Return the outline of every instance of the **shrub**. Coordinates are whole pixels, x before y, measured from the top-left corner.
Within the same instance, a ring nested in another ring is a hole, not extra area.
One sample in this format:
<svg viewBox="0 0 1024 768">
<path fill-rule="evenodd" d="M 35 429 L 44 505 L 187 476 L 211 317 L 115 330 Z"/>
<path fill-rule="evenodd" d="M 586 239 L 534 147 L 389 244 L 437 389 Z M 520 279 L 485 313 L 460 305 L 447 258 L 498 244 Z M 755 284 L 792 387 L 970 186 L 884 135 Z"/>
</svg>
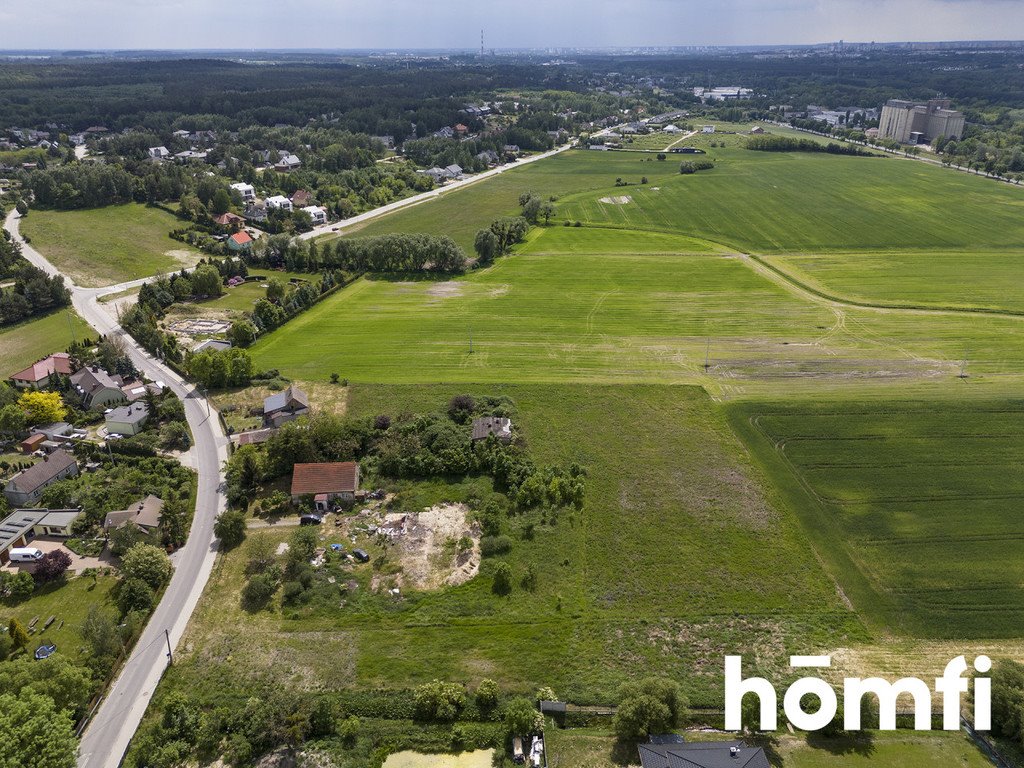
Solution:
<svg viewBox="0 0 1024 768">
<path fill-rule="evenodd" d="M 466 702 L 465 692 L 462 685 L 435 680 L 417 687 L 414 694 L 415 710 L 416 719 L 423 721 L 433 721 L 450 722 L 456 720 Z"/>
<path fill-rule="evenodd" d="M 492 535 L 482 537 L 480 544 L 482 557 L 489 557 L 508 553 L 512 548 L 513 543 L 511 538 L 506 535 Z"/>
<path fill-rule="evenodd" d="M 129 578 L 121 583 L 118 593 L 117 602 L 123 616 L 136 611 L 146 613 L 151 612 L 154 602 L 154 594 L 152 589 L 146 581 L 138 578 Z"/>
<path fill-rule="evenodd" d="M 46 553 L 37 563 L 33 575 L 36 581 L 42 583 L 55 581 L 63 577 L 70 566 L 72 562 L 71 557 L 65 552 L 59 549 Z"/>
<path fill-rule="evenodd" d="M 240 509 L 234 509 L 223 512 L 215 521 L 214 532 L 226 549 L 232 549 L 238 546 L 244 541 L 246 534 L 246 513 Z"/>
<path fill-rule="evenodd" d="M 508 595 L 512 590 L 512 570 L 510 565 L 505 562 L 499 562 L 495 569 L 492 586 L 493 592 L 499 595 Z"/>
<path fill-rule="evenodd" d="M 171 563 L 165 552 L 156 546 L 145 544 L 136 544 L 127 551 L 122 559 L 121 568 L 121 573 L 126 580 L 140 580 L 153 589 L 158 589 L 169 579 L 172 569 Z"/>
<path fill-rule="evenodd" d="M 278 579 L 276 574 L 271 572 L 264 572 L 253 576 L 246 584 L 242 591 L 242 606 L 247 610 L 253 611 L 263 609 L 271 599 L 278 588 Z"/>
<path fill-rule="evenodd" d="M 489 679 L 485 679 L 480 682 L 475 693 L 476 702 L 480 710 L 485 712 L 494 708 L 498 704 L 499 688 L 495 681 Z"/>
</svg>

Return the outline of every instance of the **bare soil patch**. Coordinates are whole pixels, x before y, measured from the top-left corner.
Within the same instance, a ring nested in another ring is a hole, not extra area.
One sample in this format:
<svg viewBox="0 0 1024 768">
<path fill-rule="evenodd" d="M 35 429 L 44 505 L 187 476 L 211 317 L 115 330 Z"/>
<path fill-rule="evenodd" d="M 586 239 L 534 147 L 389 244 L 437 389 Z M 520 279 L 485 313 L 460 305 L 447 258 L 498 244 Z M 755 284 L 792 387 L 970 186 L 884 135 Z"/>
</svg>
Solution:
<svg viewBox="0 0 1024 768">
<path fill-rule="evenodd" d="M 633 202 L 633 198 L 630 196 L 611 196 L 607 197 L 599 198 L 599 202 L 612 205 L 625 205 Z"/>
<path fill-rule="evenodd" d="M 395 543 L 403 569 L 403 581 L 411 587 L 428 590 L 465 583 L 479 572 L 480 560 L 480 531 L 478 526 L 468 522 L 469 508 L 463 504 L 440 504 L 416 513 L 387 513 L 378 532 L 390 536 Z M 471 546 L 460 549 L 459 542 L 466 539 L 471 542 Z"/>
<path fill-rule="evenodd" d="M 447 281 L 433 284 L 427 291 L 428 295 L 435 297 L 444 298 L 461 296 L 463 293 L 463 288 L 460 283 L 452 281 Z"/>
</svg>

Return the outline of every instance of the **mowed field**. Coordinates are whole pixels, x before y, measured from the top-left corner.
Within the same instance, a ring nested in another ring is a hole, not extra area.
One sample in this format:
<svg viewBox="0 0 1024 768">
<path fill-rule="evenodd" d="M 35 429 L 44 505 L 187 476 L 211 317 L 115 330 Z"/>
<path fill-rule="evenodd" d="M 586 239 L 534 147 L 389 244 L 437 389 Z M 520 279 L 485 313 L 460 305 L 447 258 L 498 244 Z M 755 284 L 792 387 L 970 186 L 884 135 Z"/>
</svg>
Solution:
<svg viewBox="0 0 1024 768">
<path fill-rule="evenodd" d="M 1019 400 L 976 403 L 937 400 L 928 402 L 856 403 L 743 404 L 730 406 L 733 423 L 779 483 L 855 608 L 874 626 L 921 638 L 971 639 L 1019 637 L 1024 623 L 1024 595 L 1019 588 L 1024 576 L 1024 526 L 1018 513 L 1024 494 L 1024 404 Z"/>
<path fill-rule="evenodd" d="M 718 167 L 686 177 L 678 174 L 679 156 L 660 162 L 647 154 L 571 151 L 369 223 L 357 235 L 401 231 L 449 234 L 471 252 L 473 234 L 499 216 L 515 213 L 518 193 L 528 190 L 557 198 L 558 219 L 626 229 L 673 232 L 715 242 L 739 252 L 769 255 L 782 269 L 792 264 L 795 274 L 815 280 L 832 295 L 882 303 L 1019 308 L 1022 302 L 1015 286 L 1023 285 L 1024 190 L 913 161 L 889 157 L 845 157 L 804 153 L 762 153 L 733 146 L 708 150 Z M 612 196 L 630 196 L 631 203 L 616 206 L 600 200 Z M 706 143 L 744 139 L 712 135 L 692 138 Z M 632 183 L 630 187 L 615 187 L 616 177 Z M 771 126 L 769 132 L 786 133 Z"/>
<path fill-rule="evenodd" d="M 481 575 L 465 584 L 436 591 L 403 590 L 402 599 L 369 592 L 365 584 L 338 607 L 278 609 L 250 616 L 239 607 L 238 591 L 246 561 L 245 548 L 229 555 L 217 570 L 193 620 L 174 674 L 177 683 L 224 696 L 261 680 L 299 686 L 403 688 L 436 678 L 474 683 L 487 676 L 511 691 L 528 691 L 544 683 L 572 701 L 608 703 L 621 680 L 651 674 L 667 674 L 681 681 L 696 703 L 719 703 L 723 653 L 744 652 L 764 671 L 781 673 L 791 651 L 849 645 L 867 638 L 858 620 L 844 605 L 809 547 L 796 519 L 786 512 L 709 397 L 698 388 L 662 386 L 544 385 L 439 385 L 354 385 L 348 411 L 357 417 L 438 410 L 455 394 L 506 395 L 516 403 L 519 424 L 539 465 L 577 461 L 588 470 L 585 508 L 538 519 L 532 540 L 521 532 L 522 519 L 510 520 L 513 549 L 506 557 L 484 559 Z M 512 564 L 517 586 L 507 599 L 491 593 L 491 572 L 500 558 Z M 458 480 L 430 488 L 434 500 L 461 500 L 481 484 Z M 534 593 L 518 587 L 520 577 L 531 564 L 539 575 Z M 380 544 L 370 543 L 372 557 L 381 557 Z M 288 530 L 269 534 L 284 541 Z"/>
<path fill-rule="evenodd" d="M 21 370 L 51 353 L 65 350 L 72 341 L 94 336 L 92 329 L 69 307 L 42 317 L 12 326 L 0 328 L 0 376 L 5 378 Z"/>
<path fill-rule="evenodd" d="M 176 270 L 196 264 L 203 254 L 190 246 L 170 238 L 168 233 L 182 224 L 173 215 L 159 208 L 134 203 L 86 210 L 62 211 L 35 210 L 21 221 L 21 232 L 30 238 L 32 245 L 76 284 L 88 287 L 99 287 Z"/>
<path fill-rule="evenodd" d="M 711 243 L 675 235 L 591 227 L 553 227 L 536 230 L 529 243 L 491 267 L 446 282 L 363 279 L 305 313 L 252 347 L 257 365 L 308 380 L 327 379 L 332 372 L 361 382 L 502 381 L 654 381 L 701 384 L 720 397 L 772 391 L 781 383 L 801 391 L 825 385 L 847 388 L 871 384 L 953 382 L 968 346 L 973 383 L 1014 378 L 1024 363 L 1024 321 L 1013 318 L 890 313 L 833 305 L 757 269 L 757 264 Z"/>
</svg>

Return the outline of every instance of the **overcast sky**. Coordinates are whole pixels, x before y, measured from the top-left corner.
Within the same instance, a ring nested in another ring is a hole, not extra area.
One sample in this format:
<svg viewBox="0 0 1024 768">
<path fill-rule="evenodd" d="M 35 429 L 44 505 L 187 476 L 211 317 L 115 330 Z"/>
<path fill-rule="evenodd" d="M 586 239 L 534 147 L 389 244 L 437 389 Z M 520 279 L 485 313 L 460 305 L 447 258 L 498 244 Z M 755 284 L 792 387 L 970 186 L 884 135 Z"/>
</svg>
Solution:
<svg viewBox="0 0 1024 768">
<path fill-rule="evenodd" d="M 1024 39 L 1024 2 L 1020 0 L 613 0 L 425 0 L 47 0 L 43 2 L 0 1 L 0 48 L 477 48 L 482 27 L 487 48 L 566 46 L 706 45 L 864 41 Z"/>
</svg>

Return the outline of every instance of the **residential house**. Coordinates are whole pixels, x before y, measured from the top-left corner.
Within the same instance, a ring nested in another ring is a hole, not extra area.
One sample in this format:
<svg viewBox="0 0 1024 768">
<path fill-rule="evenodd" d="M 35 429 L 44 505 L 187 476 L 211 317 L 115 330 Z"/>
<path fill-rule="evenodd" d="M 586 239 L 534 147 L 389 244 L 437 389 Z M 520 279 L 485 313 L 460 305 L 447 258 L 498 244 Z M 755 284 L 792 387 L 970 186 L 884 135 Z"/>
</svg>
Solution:
<svg viewBox="0 0 1024 768">
<path fill-rule="evenodd" d="M 316 509 L 323 512 L 329 511 L 333 500 L 352 501 L 359 487 L 360 471 L 357 462 L 332 462 L 326 463 L 294 464 L 291 488 L 292 501 L 298 501 L 304 496 L 313 496 Z"/>
<path fill-rule="evenodd" d="M 135 435 L 142 431 L 150 416 L 148 406 L 145 401 L 138 401 L 127 405 L 118 407 L 108 412 L 105 416 L 105 423 L 108 434 L 113 433 L 128 436 Z"/>
<path fill-rule="evenodd" d="M 302 207 L 302 210 L 309 215 L 314 226 L 320 226 L 327 223 L 327 210 L 323 206 L 310 206 Z"/>
<path fill-rule="evenodd" d="M 232 441 L 238 446 L 265 443 L 277 431 L 272 428 L 263 428 L 237 433 L 231 436 Z"/>
<path fill-rule="evenodd" d="M 101 368 L 95 366 L 83 368 L 71 376 L 71 382 L 81 397 L 86 407 L 91 408 L 105 407 L 122 403 L 127 399 L 121 388 L 125 382 L 118 377 L 112 376 Z"/>
<path fill-rule="evenodd" d="M 214 217 L 213 221 L 220 226 L 223 227 L 231 228 L 237 225 L 239 227 L 243 226 L 245 222 L 244 218 L 234 213 L 230 212 Z"/>
<path fill-rule="evenodd" d="M 301 161 L 296 155 L 289 153 L 284 153 L 273 167 L 276 172 L 283 173 L 289 173 L 301 167 Z"/>
<path fill-rule="evenodd" d="M 684 743 L 653 737 L 651 742 L 640 744 L 638 748 L 642 768 L 770 768 L 770 764 L 762 747 L 749 747 L 742 741 Z"/>
<path fill-rule="evenodd" d="M 704 125 L 701 132 L 705 134 L 714 134 L 716 129 L 714 125 Z"/>
<path fill-rule="evenodd" d="M 62 421 L 47 424 L 34 427 L 30 432 L 34 435 L 42 435 L 47 441 L 60 442 L 66 442 L 75 433 L 75 429 L 71 424 Z M 84 435 L 84 432 L 79 433 Z"/>
<path fill-rule="evenodd" d="M 512 424 L 510 418 L 491 416 L 478 418 L 473 420 L 472 427 L 472 439 L 474 442 L 484 440 L 493 434 L 502 442 L 510 442 L 512 438 Z"/>
<path fill-rule="evenodd" d="M 673 134 L 677 134 L 683 131 L 677 126 L 673 124 L 669 124 L 662 129 L 663 133 Z"/>
<path fill-rule="evenodd" d="M 309 412 L 309 400 L 307 394 L 293 385 L 264 399 L 263 420 L 265 426 L 272 427 L 278 427 L 283 424 Z"/>
<path fill-rule="evenodd" d="M 417 172 L 431 177 L 435 183 L 440 184 L 447 180 L 449 177 L 445 169 L 436 166 L 432 168 L 424 170 L 418 170 Z"/>
<path fill-rule="evenodd" d="M 152 147 L 148 149 L 148 154 L 151 160 L 163 160 L 171 156 L 170 150 L 163 146 L 156 147 Z"/>
<path fill-rule="evenodd" d="M 507 154 L 518 155 L 522 152 L 519 146 L 514 144 L 506 144 L 503 148 L 503 152 Z"/>
<path fill-rule="evenodd" d="M 253 202 L 247 205 L 243 213 L 246 220 L 257 222 L 262 222 L 266 220 L 268 216 L 268 212 L 265 203 Z"/>
<path fill-rule="evenodd" d="M 144 397 L 147 392 L 151 392 L 155 395 L 160 395 L 163 389 L 163 384 L 159 382 L 151 383 L 145 383 L 140 380 L 133 380 L 127 382 L 122 385 L 121 389 L 126 398 L 129 402 L 134 402 Z"/>
<path fill-rule="evenodd" d="M 294 208 L 303 208 L 312 204 L 314 199 L 313 194 L 301 188 L 293 194 L 290 198 Z"/>
<path fill-rule="evenodd" d="M 290 212 L 293 210 L 292 202 L 286 197 L 282 195 L 275 195 L 266 198 L 264 202 L 268 209 L 278 209 Z"/>
<path fill-rule="evenodd" d="M 172 135 L 173 137 L 185 139 L 189 137 L 190 133 L 188 130 L 181 129 L 173 132 Z"/>
<path fill-rule="evenodd" d="M 751 128 L 750 133 L 755 135 L 764 134 L 764 128 L 758 125 L 756 125 Z"/>
<path fill-rule="evenodd" d="M 588 149 L 592 150 L 601 151 L 607 151 L 611 148 L 607 145 L 603 144 L 590 144 Z"/>
<path fill-rule="evenodd" d="M 459 123 L 453 126 L 453 130 L 454 134 L 461 137 L 466 135 L 469 131 L 468 127 L 463 124 Z"/>
<path fill-rule="evenodd" d="M 0 522 L 0 566 L 9 562 L 9 552 L 11 548 L 25 547 L 36 536 L 68 537 L 72 535 L 72 525 L 82 513 L 82 508 L 74 509 L 16 509 Z"/>
<path fill-rule="evenodd" d="M 255 189 L 253 185 L 243 182 L 238 182 L 230 185 L 231 189 L 238 191 L 241 196 L 244 203 L 249 203 L 256 200 Z"/>
<path fill-rule="evenodd" d="M 8 481 L 4 489 L 4 494 L 11 505 L 18 506 L 36 503 L 45 488 L 60 480 L 78 475 L 78 463 L 68 451 L 57 450 L 42 460 L 17 474 Z"/>
<path fill-rule="evenodd" d="M 76 133 L 69 136 L 70 143 L 74 146 L 81 146 L 86 144 L 86 137 L 84 133 Z"/>
<path fill-rule="evenodd" d="M 443 169 L 448 178 L 455 180 L 463 178 L 463 169 L 458 164 L 451 164 Z"/>
<path fill-rule="evenodd" d="M 182 163 L 186 163 L 194 161 L 205 161 L 208 155 L 206 151 L 186 150 L 175 154 L 173 156 L 176 162 Z"/>
<path fill-rule="evenodd" d="M 227 240 L 228 249 L 238 252 L 248 250 L 252 247 L 253 239 L 244 229 L 231 235 Z"/>
<path fill-rule="evenodd" d="M 489 165 L 494 165 L 498 164 L 499 160 L 498 154 L 492 150 L 485 150 L 475 155 L 476 159 L 481 161 Z"/>
<path fill-rule="evenodd" d="M 394 135 L 380 135 L 371 137 L 371 138 L 381 142 L 387 150 L 392 150 L 396 147 Z"/>
<path fill-rule="evenodd" d="M 73 365 L 70 357 L 67 353 L 59 352 L 42 359 L 27 368 L 12 375 L 10 379 L 15 387 L 26 389 L 41 389 L 47 386 L 52 375 L 71 375 L 73 371 Z"/>
<path fill-rule="evenodd" d="M 158 528 L 164 504 L 163 499 L 151 494 L 142 499 L 130 505 L 128 509 L 108 512 L 104 520 L 104 531 L 109 531 L 120 528 L 128 524 L 133 524 L 147 533 Z"/>
<path fill-rule="evenodd" d="M 453 128 L 449 126 L 445 126 L 432 134 L 432 138 L 446 138 L 450 139 L 455 137 L 455 132 Z"/>
</svg>

